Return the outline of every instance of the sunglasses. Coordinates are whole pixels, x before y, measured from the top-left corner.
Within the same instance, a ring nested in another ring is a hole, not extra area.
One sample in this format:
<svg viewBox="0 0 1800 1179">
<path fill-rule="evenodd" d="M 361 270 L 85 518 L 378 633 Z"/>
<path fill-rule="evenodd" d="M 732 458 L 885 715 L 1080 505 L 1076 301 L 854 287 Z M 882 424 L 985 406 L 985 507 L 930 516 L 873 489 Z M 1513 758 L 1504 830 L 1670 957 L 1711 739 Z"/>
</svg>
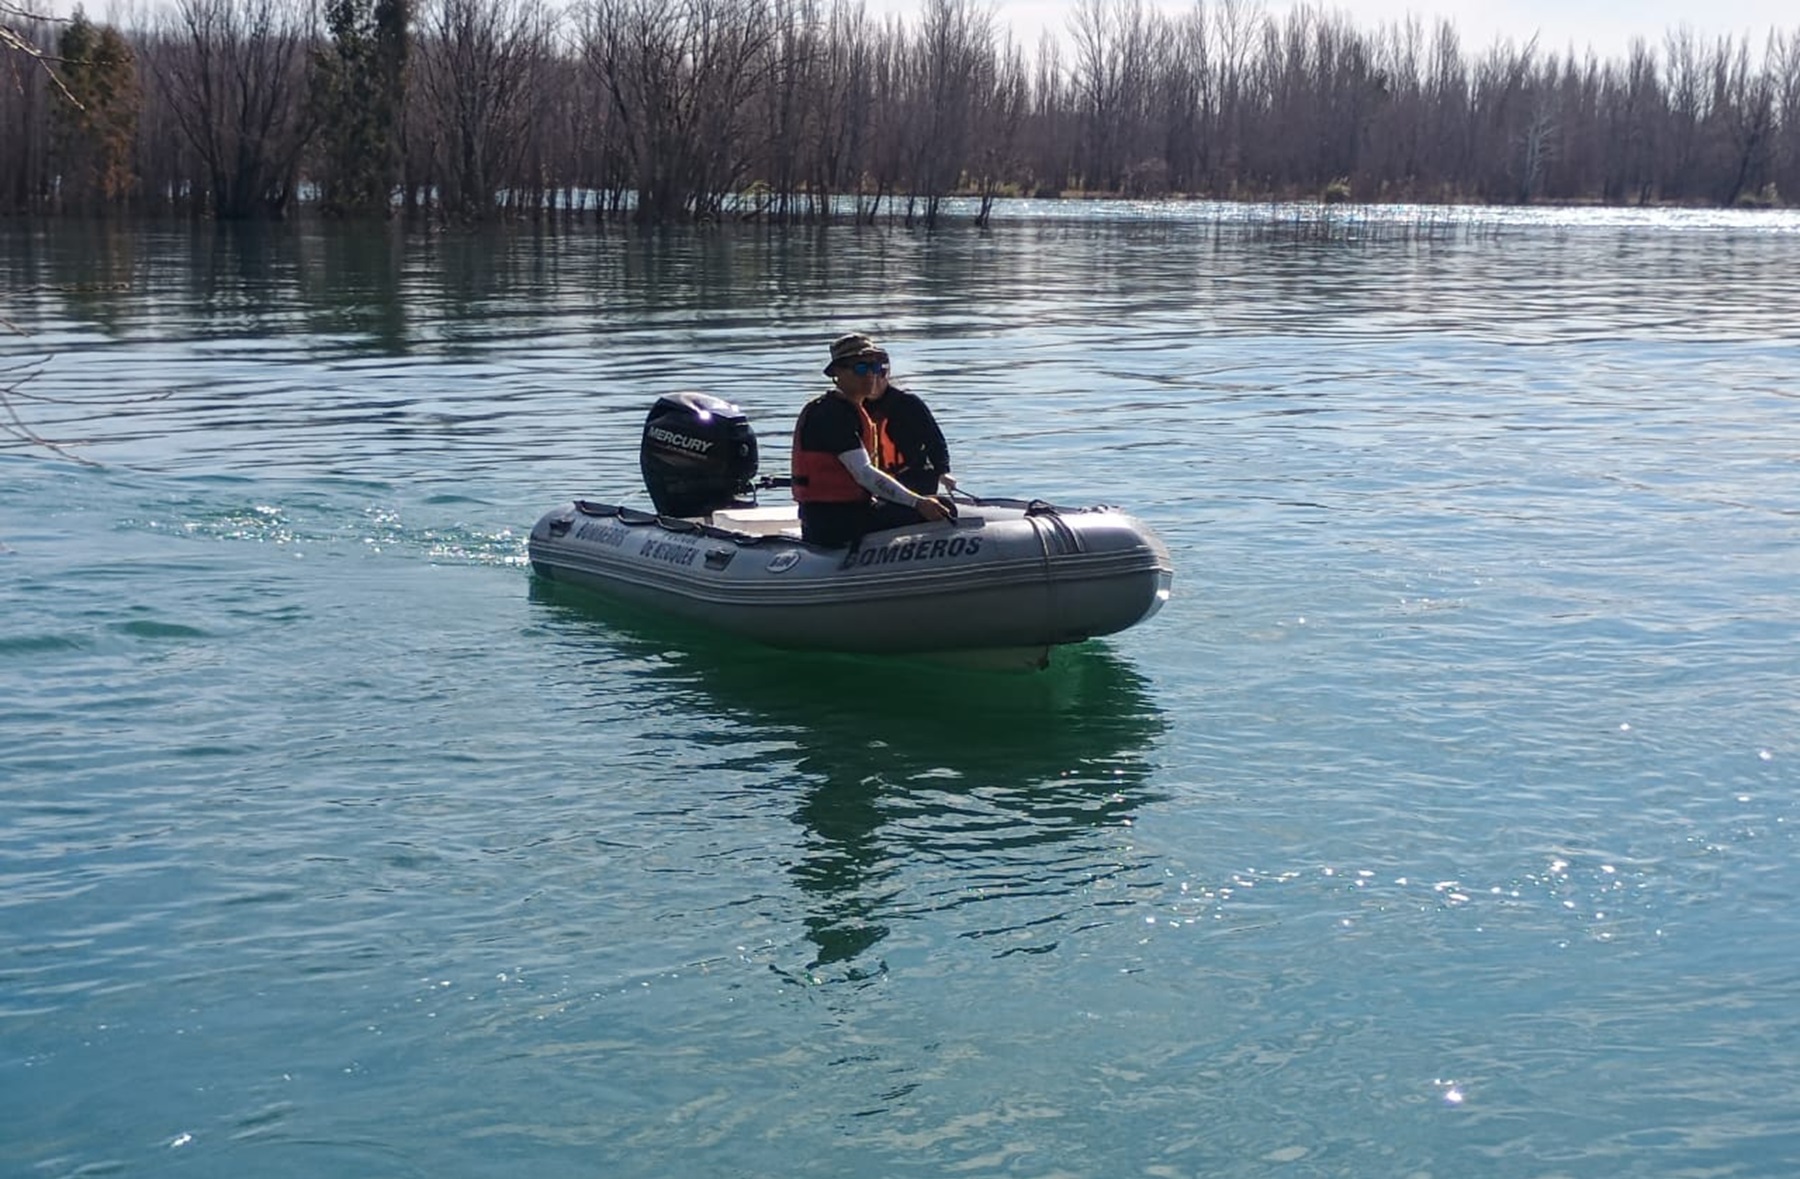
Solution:
<svg viewBox="0 0 1800 1179">
<path fill-rule="evenodd" d="M 886 375 L 889 365 L 885 362 L 858 361 L 846 366 L 855 376 Z"/>
</svg>

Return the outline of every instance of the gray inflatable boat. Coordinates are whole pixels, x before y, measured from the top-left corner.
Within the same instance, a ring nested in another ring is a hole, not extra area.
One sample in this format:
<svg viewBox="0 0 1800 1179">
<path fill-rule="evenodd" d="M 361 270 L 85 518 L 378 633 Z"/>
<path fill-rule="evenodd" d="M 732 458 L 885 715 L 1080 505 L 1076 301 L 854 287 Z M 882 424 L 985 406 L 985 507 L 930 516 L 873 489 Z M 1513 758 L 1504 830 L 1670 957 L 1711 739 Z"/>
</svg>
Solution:
<svg viewBox="0 0 1800 1179">
<path fill-rule="evenodd" d="M 1112 507 L 1061 508 L 1041 501 L 958 497 L 956 519 L 868 534 L 849 548 L 829 549 L 803 542 L 794 505 L 760 506 L 744 500 L 755 465 L 755 441 L 734 406 L 699 393 L 661 399 L 646 425 L 643 466 L 657 512 L 575 500 L 539 518 L 529 537 L 529 558 L 536 575 L 776 646 L 877 654 L 937 655 L 985 652 L 1001 663 L 1042 663 L 1052 647 L 1124 630 L 1152 616 L 1168 598 L 1174 572 L 1168 550 L 1151 528 Z M 699 459 L 715 451 L 735 456 L 709 489 Z"/>
</svg>

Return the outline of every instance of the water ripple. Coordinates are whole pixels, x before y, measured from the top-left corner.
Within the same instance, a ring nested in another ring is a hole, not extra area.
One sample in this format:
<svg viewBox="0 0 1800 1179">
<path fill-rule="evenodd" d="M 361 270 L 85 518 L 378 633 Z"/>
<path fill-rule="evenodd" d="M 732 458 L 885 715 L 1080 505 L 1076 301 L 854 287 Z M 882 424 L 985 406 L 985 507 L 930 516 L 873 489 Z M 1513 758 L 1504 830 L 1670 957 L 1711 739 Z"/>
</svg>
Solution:
<svg viewBox="0 0 1800 1179">
<path fill-rule="evenodd" d="M 0 261 L 32 339 L 0 346 L 47 360 L 11 403 L 36 432 L 101 465 L 81 466 L 13 437 L 0 461 L 0 1024 L 0 1171 L 200 1169 L 274 1175 L 466 1171 L 471 1142 L 500 1170 L 619 1173 L 1442 1174 L 1450 1171 L 1777 1174 L 1790 1170 L 1795 914 L 1794 534 L 1800 479 L 1788 442 L 1800 354 L 1792 219 L 1695 212 L 1465 211 L 1422 233 L 1359 211 L 1333 242 L 1262 233 L 1199 205 L 1056 219 L 1029 202 L 990 234 L 739 235 L 445 234 L 381 249 L 320 232 L 75 237 L 0 229 Z M 560 595 L 521 568 L 522 529 L 570 494 L 637 499 L 637 432 L 655 395 L 686 387 L 730 394 L 750 411 L 772 473 L 830 336 L 849 325 L 878 332 L 951 433 L 958 471 L 978 492 L 1125 503 L 1154 523 L 1176 555 L 1176 596 L 1153 622 L 1026 678 L 775 654 Z"/>
</svg>

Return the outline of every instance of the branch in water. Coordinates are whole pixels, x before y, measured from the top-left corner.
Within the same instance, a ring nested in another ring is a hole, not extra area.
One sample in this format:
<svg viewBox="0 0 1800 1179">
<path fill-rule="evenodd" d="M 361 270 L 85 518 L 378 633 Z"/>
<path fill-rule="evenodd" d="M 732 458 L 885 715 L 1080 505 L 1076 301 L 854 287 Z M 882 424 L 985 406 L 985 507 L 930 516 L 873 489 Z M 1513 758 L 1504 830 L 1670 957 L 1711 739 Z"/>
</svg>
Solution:
<svg viewBox="0 0 1800 1179">
<path fill-rule="evenodd" d="M 72 404 L 68 401 L 23 393 L 22 386 L 42 373 L 44 364 L 51 358 L 47 356 L 10 364 L 0 370 L 0 433 L 45 449 L 63 458 L 82 465 L 98 467 L 99 463 L 71 451 L 64 445 L 43 437 L 23 420 L 14 403 L 15 398 L 43 403 Z M 8 321 L 0 319 L 0 326 L 22 335 L 22 331 Z"/>
</svg>

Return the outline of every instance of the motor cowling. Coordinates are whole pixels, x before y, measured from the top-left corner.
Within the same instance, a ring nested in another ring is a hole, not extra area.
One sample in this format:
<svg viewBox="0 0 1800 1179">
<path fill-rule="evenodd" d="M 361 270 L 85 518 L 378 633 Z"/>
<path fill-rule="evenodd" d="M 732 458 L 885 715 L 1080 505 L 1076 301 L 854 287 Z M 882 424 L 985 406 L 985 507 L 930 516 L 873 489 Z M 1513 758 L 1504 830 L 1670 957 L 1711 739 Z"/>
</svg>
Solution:
<svg viewBox="0 0 1800 1179">
<path fill-rule="evenodd" d="M 639 459 L 644 481 L 658 515 L 692 517 L 740 504 L 741 498 L 750 495 L 758 464 L 757 442 L 746 416 L 736 405 L 705 393 L 685 392 L 661 396 L 646 417 Z"/>
</svg>

